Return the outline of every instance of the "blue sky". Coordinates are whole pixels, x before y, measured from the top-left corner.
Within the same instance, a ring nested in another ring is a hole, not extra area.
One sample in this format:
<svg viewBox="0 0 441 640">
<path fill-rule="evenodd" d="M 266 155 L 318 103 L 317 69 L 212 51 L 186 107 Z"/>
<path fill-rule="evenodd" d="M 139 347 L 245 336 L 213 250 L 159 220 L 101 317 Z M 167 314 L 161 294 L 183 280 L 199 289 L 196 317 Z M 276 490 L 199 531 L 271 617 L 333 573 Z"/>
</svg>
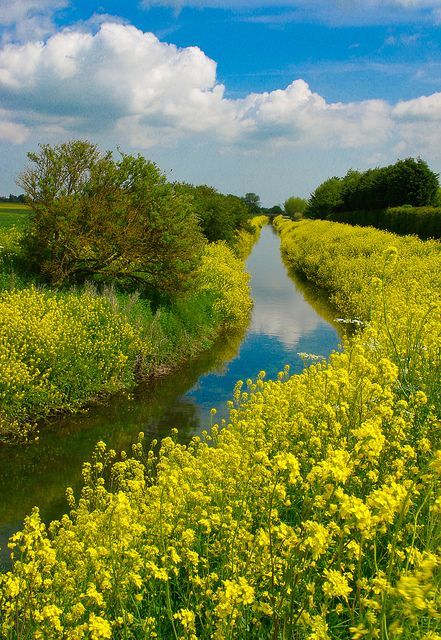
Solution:
<svg viewBox="0 0 441 640">
<path fill-rule="evenodd" d="M 244 0 L 240 3 L 197 0 L 129 0 L 122 2 L 115 0 L 0 0 L 0 193 L 16 192 L 15 176 L 26 165 L 26 152 L 41 142 L 57 143 L 76 136 L 91 139 L 102 147 L 142 153 L 159 164 L 171 179 L 210 184 L 223 191 L 242 194 L 252 190 L 260 195 L 265 206 L 282 202 L 291 195 L 308 196 L 315 186 L 330 175 L 343 175 L 350 167 L 363 169 L 420 154 L 435 171 L 441 171 L 441 0 L 284 0 Z"/>
</svg>

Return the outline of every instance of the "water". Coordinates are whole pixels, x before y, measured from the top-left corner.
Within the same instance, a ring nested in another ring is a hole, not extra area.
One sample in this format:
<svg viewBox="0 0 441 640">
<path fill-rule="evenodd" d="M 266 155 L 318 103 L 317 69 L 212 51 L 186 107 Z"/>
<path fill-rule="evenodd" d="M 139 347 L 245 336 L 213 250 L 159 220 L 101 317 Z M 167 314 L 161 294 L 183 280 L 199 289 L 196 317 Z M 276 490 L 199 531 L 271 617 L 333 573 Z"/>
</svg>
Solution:
<svg viewBox="0 0 441 640">
<path fill-rule="evenodd" d="M 79 489 L 82 462 L 89 459 L 95 443 L 101 439 L 117 450 L 128 449 L 142 430 L 148 439 L 165 437 L 174 426 L 179 429 L 179 437 L 183 442 L 210 425 L 210 408 L 217 408 L 216 420 L 227 416 L 226 404 L 238 379 L 255 378 L 261 370 L 265 370 L 267 378 L 275 378 L 287 363 L 294 374 L 304 367 L 300 352 L 326 356 L 339 345 L 339 335 L 333 321 L 336 314 L 323 297 L 308 285 L 289 275 L 280 257 L 279 240 L 271 226 L 262 229 L 261 237 L 247 262 L 247 269 L 250 273 L 254 307 L 249 327 L 238 333 L 220 338 L 211 350 L 175 373 L 148 385 L 138 387 L 132 394 L 119 394 L 83 413 L 55 419 L 42 426 L 38 443 L 25 447 L 5 447 L 0 450 L 0 546 L 4 547 L 8 537 L 22 526 L 23 517 L 37 504 L 45 520 L 56 518 L 68 508 L 63 494 L 67 485 Z M 7 557 L 4 549 L 3 563 Z"/>
</svg>

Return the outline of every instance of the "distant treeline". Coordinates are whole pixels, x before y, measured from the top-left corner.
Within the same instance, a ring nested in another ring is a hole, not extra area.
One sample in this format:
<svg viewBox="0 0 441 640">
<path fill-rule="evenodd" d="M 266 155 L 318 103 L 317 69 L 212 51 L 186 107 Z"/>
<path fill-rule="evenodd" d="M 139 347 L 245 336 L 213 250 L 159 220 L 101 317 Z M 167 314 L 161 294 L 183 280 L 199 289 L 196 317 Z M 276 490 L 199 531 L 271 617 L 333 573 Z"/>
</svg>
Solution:
<svg viewBox="0 0 441 640">
<path fill-rule="evenodd" d="M 9 196 L 0 196 L 0 203 L 25 203 L 25 194 L 16 195 L 12 194 L 9 194 Z"/>
<path fill-rule="evenodd" d="M 441 237 L 441 202 L 438 175 L 432 171 L 424 160 L 409 158 L 384 167 L 370 169 L 364 172 L 351 170 L 342 178 L 334 177 L 330 178 L 317 187 L 310 197 L 305 215 L 310 218 L 326 218 L 337 221 L 361 225 L 369 225 L 403 234 L 416 234 L 422 237 Z"/>
</svg>

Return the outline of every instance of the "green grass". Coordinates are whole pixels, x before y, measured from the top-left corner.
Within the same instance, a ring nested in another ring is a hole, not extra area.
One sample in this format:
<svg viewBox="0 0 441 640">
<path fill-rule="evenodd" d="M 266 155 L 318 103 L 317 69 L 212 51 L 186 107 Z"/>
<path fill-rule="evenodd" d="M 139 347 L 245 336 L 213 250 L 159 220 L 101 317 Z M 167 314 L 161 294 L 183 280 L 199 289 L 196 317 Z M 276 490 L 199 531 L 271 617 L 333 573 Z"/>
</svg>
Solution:
<svg viewBox="0 0 441 640">
<path fill-rule="evenodd" d="M 15 225 L 16 227 L 21 229 L 25 227 L 29 219 L 29 209 L 28 205 L 7 203 L 0 203 L 0 229 L 8 229 Z"/>
</svg>

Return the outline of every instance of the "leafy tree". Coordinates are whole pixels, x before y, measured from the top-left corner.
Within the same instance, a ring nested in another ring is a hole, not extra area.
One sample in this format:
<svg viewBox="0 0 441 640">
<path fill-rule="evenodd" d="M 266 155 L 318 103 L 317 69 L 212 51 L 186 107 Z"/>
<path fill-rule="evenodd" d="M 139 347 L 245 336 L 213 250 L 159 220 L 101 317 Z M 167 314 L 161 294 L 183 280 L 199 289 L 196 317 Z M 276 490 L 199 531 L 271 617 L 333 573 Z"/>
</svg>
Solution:
<svg viewBox="0 0 441 640">
<path fill-rule="evenodd" d="M 248 208 L 250 216 L 256 216 L 261 214 L 261 209 L 260 196 L 254 193 L 250 192 L 245 194 L 243 198 L 243 202 L 245 203 Z"/>
<path fill-rule="evenodd" d="M 435 205 L 437 201 L 439 186 L 438 175 L 433 172 L 424 161 L 420 159 L 407 158 L 399 161 L 392 165 L 370 169 L 364 172 L 349 170 L 344 178 L 331 178 L 320 185 L 312 195 L 308 205 L 307 214 L 311 217 L 325 217 L 332 212 L 371 211 L 405 205 L 409 205 L 417 207 Z"/>
<path fill-rule="evenodd" d="M 176 187 L 180 193 L 186 194 L 191 199 L 205 237 L 210 241 L 225 240 L 228 244 L 233 244 L 235 240 L 235 233 L 237 229 L 246 228 L 250 214 L 248 208 L 242 198 L 232 195 L 225 195 L 220 193 L 215 189 L 206 185 L 195 186 L 190 184 L 177 184 Z"/>
<path fill-rule="evenodd" d="M 420 206 L 431 205 L 435 203 L 439 186 L 438 175 L 431 171 L 426 162 L 419 158 L 416 160 L 412 158 L 398 161 L 395 165 L 388 167 L 387 178 L 386 198 L 383 206 L 396 206 L 404 204 L 409 204 L 413 206 Z"/>
<path fill-rule="evenodd" d="M 297 197 L 292 196 L 285 201 L 284 206 L 284 213 L 292 219 L 297 219 L 301 217 L 305 212 L 308 206 L 308 202 L 303 198 Z"/>
<path fill-rule="evenodd" d="M 332 177 L 327 180 L 317 187 L 315 191 L 311 194 L 305 214 L 308 218 L 320 218 L 328 215 L 342 204 L 342 194 L 343 180 L 337 177 Z"/>
<path fill-rule="evenodd" d="M 263 215 L 267 215 L 271 217 L 275 217 L 284 213 L 284 211 L 280 205 L 275 205 L 269 208 L 261 208 L 261 214 Z"/>
<path fill-rule="evenodd" d="M 24 248 L 30 263 L 53 283 L 58 285 L 68 282 L 80 282 L 92 278 L 99 281 L 114 282 L 124 287 L 140 289 L 151 294 L 159 291 L 170 296 L 182 290 L 199 259 L 204 242 L 190 199 L 176 191 L 156 165 L 140 156 L 121 154 L 120 161 L 115 161 L 111 153 L 101 154 L 96 146 L 86 141 L 77 140 L 56 146 L 40 145 L 40 152 L 27 154 L 32 163 L 21 175 L 18 182 L 24 189 L 32 209 L 31 226 L 24 242 Z"/>
</svg>

